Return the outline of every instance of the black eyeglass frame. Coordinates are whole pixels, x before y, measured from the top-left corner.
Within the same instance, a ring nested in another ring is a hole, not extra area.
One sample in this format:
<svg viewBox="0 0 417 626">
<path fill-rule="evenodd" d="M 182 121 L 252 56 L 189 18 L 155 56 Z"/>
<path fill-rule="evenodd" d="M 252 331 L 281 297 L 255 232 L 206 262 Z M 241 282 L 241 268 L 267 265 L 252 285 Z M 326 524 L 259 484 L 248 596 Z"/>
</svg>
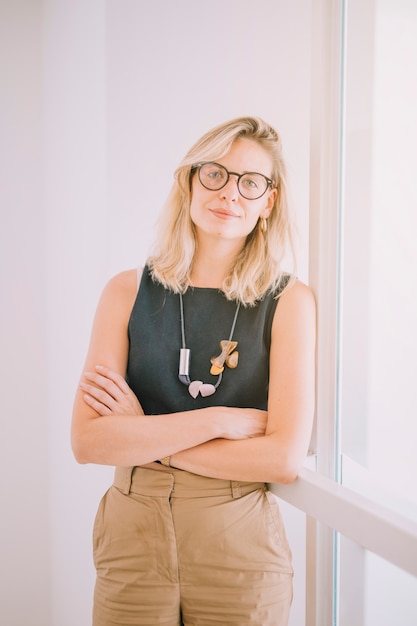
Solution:
<svg viewBox="0 0 417 626">
<path fill-rule="evenodd" d="M 218 191 L 225 187 L 229 181 L 231 175 L 237 176 L 237 187 L 240 194 L 243 198 L 250 200 L 256 200 L 260 198 L 267 192 L 268 188 L 274 188 L 276 185 L 275 181 L 264 175 L 258 172 L 245 172 L 241 174 L 236 172 L 228 171 L 226 167 L 216 162 L 209 161 L 207 162 L 201 162 L 194 164 L 191 168 L 191 172 L 197 170 L 199 180 L 202 186 L 210 191 Z M 262 176 L 266 180 L 267 184 L 265 189 L 260 196 L 258 196 L 255 198 L 250 198 L 246 196 L 241 192 L 239 184 L 240 181 L 243 176 L 247 176 L 253 175 Z M 200 175 L 200 169 L 205 165 L 214 165 L 221 168 L 226 172 L 227 176 L 226 181 L 219 187 L 215 189 L 206 186 L 202 181 Z"/>
</svg>

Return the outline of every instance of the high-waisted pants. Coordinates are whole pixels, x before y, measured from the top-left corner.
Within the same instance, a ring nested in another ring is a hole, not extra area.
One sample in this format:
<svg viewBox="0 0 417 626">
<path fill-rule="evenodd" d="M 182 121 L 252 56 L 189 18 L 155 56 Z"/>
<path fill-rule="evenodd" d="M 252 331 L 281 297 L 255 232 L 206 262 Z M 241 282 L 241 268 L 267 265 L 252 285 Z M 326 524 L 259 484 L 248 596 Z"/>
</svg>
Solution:
<svg viewBox="0 0 417 626">
<path fill-rule="evenodd" d="M 114 484 L 101 500 L 94 527 L 94 558 L 97 574 L 94 597 L 93 626 L 247 626 L 286 626 L 292 598 L 292 573 L 291 556 L 276 499 L 267 489 L 264 483 L 250 483 L 207 478 L 180 470 L 160 471 L 137 467 L 117 469 Z"/>
</svg>

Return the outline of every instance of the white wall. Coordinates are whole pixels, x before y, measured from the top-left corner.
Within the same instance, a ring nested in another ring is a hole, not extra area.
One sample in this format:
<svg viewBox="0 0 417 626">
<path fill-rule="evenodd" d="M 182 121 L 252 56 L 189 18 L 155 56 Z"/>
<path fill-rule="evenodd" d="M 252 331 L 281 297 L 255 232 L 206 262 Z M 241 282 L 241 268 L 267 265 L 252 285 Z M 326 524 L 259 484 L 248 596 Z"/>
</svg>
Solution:
<svg viewBox="0 0 417 626">
<path fill-rule="evenodd" d="M 47 290 L 46 315 L 48 326 L 48 341 L 46 348 L 48 363 L 48 389 L 51 576 L 50 583 L 51 626 L 87 626 L 90 622 L 93 573 L 91 554 L 91 538 L 92 522 L 99 497 L 110 481 L 111 468 L 78 466 L 73 459 L 69 443 L 69 431 L 73 396 L 83 364 L 94 310 L 101 289 L 108 276 L 108 238 L 111 232 L 107 198 L 106 52 L 106 4 L 100 0 L 45 0 L 43 14 L 44 42 L 44 208 L 46 219 L 45 271 Z"/>
<path fill-rule="evenodd" d="M 48 483 L 49 468 L 47 439 L 48 433 L 46 392 L 47 374 L 44 261 L 45 223 L 41 200 L 42 186 L 41 152 L 42 148 L 41 121 L 41 41 L 40 2 L 1 2 L 0 27 L 0 245 L 1 254 L 0 271 L 1 312 L 0 333 L 1 428 L 0 433 L 0 496 L 1 500 L 0 535 L 0 623 L 9 626 L 44 626 L 49 623 L 48 589 L 50 576 L 49 510 Z"/>
<path fill-rule="evenodd" d="M 84 357 L 99 291 L 111 274 L 143 262 L 151 241 L 155 217 L 171 183 L 173 170 L 191 143 L 212 125 L 243 113 L 262 115 L 282 132 L 292 185 L 293 200 L 300 217 L 302 243 L 301 276 L 306 278 L 309 156 L 310 0 L 257 0 L 213 0 L 209 5 L 191 0 L 166 1 L 114 0 L 11 0 L 1 4 L 2 87 L 6 108 L 4 119 L 2 214 L 2 280 L 6 295 L 2 309 L 2 380 L 4 409 L 2 442 L 4 466 L 1 482 L 8 513 L 1 518 L 0 536 L 6 539 L 1 578 L 0 622 L 12 626 L 89 626 L 94 575 L 91 556 L 91 529 L 98 500 L 111 480 L 111 468 L 76 465 L 68 444 L 72 400 Z M 303 517 L 287 507 L 284 511 L 296 566 L 296 589 L 292 625 L 303 624 L 304 548 Z M 142 174 L 148 182 L 138 185 Z"/>
</svg>

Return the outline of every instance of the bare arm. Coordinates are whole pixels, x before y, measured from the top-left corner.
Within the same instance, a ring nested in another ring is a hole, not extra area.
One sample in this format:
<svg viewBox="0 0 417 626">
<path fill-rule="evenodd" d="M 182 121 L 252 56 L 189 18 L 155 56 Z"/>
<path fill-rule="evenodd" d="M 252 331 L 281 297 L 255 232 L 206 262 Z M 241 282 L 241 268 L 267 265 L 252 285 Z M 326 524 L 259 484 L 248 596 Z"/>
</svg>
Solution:
<svg viewBox="0 0 417 626">
<path fill-rule="evenodd" d="M 310 439 L 314 412 L 315 328 L 315 305 L 312 293 L 304 284 L 298 282 L 282 295 L 277 307 L 273 323 L 270 359 L 270 376 L 267 429 L 264 436 L 236 441 L 215 440 L 171 456 L 171 464 L 178 468 L 213 477 L 247 481 L 290 482 L 297 476 L 306 456 Z"/>
<path fill-rule="evenodd" d="M 166 415 L 146 416 L 136 397 L 124 381 L 128 355 L 128 322 L 137 292 L 136 270 L 120 274 L 111 280 L 104 290 L 97 309 L 85 367 L 75 399 L 72 423 L 72 445 L 75 457 L 81 463 L 94 463 L 114 465 L 143 465 L 163 457 L 198 445 L 216 438 L 239 438 L 261 435 L 265 430 L 265 417 L 261 411 L 256 412 L 224 407 L 215 407 Z"/>
</svg>

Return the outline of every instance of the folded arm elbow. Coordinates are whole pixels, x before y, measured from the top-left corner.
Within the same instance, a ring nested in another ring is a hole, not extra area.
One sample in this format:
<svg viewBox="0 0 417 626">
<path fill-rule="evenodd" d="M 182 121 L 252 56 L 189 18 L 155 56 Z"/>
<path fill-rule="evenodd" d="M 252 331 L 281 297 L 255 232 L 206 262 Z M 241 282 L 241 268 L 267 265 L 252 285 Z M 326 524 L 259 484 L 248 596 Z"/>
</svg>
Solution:
<svg viewBox="0 0 417 626">
<path fill-rule="evenodd" d="M 87 464 L 92 462 L 90 445 L 88 444 L 86 436 L 78 429 L 72 429 L 71 436 L 71 447 L 75 460 L 80 464 Z"/>
<path fill-rule="evenodd" d="M 280 475 L 279 480 L 275 481 L 283 484 L 289 484 L 295 481 L 298 476 L 299 472 L 299 468 L 289 467 L 284 469 L 286 470 Z"/>
<path fill-rule="evenodd" d="M 295 481 L 298 476 L 300 468 L 292 466 L 282 466 L 280 463 L 279 466 L 272 474 L 270 479 L 268 482 L 280 484 L 289 484 Z"/>
<path fill-rule="evenodd" d="M 271 478 L 268 482 L 280 484 L 289 484 L 295 481 L 298 476 L 304 461 L 298 454 L 288 452 L 279 455 L 279 457 L 274 464 L 273 472 Z"/>
<path fill-rule="evenodd" d="M 72 450 L 75 460 L 80 464 L 85 464 L 89 463 L 88 454 L 87 456 L 86 451 L 79 441 L 76 441 L 74 437 L 73 436 L 71 443 Z"/>
</svg>

